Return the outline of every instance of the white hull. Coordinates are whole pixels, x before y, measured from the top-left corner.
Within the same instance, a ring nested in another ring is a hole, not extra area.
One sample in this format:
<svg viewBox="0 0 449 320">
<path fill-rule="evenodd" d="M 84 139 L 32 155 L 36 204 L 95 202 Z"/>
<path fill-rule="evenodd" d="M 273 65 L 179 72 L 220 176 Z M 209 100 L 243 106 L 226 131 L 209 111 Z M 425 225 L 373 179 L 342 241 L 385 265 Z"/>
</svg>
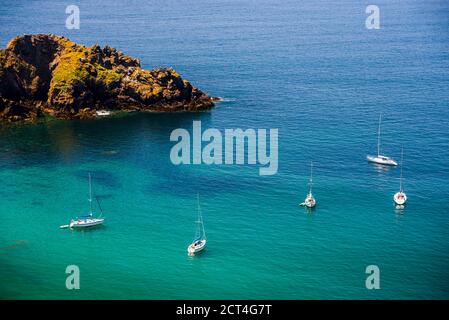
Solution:
<svg viewBox="0 0 449 320">
<path fill-rule="evenodd" d="M 382 164 L 380 165 L 396 166 L 398 165 L 396 161 L 388 157 L 384 156 L 374 156 L 368 155 L 367 158 L 368 161 L 373 163 Z"/>
<path fill-rule="evenodd" d="M 306 198 L 303 203 L 299 204 L 302 206 L 309 207 L 307 208 L 312 208 L 316 206 L 316 201 L 312 195 L 310 193 Z"/>
<path fill-rule="evenodd" d="M 206 240 L 200 240 L 200 241 L 193 243 L 192 244 L 188 246 L 187 250 L 189 254 L 193 254 L 197 253 L 201 251 L 205 248 L 206 244 Z"/>
<path fill-rule="evenodd" d="M 309 208 L 312 208 L 316 206 L 316 203 L 314 202 L 309 202 L 311 203 L 306 203 L 305 206 Z"/>
<path fill-rule="evenodd" d="M 99 110 L 101 111 L 96 111 L 96 115 L 99 116 L 107 116 L 111 115 L 111 112 L 109 111 L 103 110 Z"/>
<path fill-rule="evenodd" d="M 394 196 L 394 202 L 398 205 L 404 205 L 406 203 L 407 199 L 407 197 L 405 193 L 403 192 L 397 192 Z"/>
<path fill-rule="evenodd" d="M 69 225 L 70 228 L 82 228 L 91 227 L 103 224 L 104 220 L 103 218 L 93 218 L 91 219 L 86 219 L 72 220 L 70 224 Z"/>
</svg>

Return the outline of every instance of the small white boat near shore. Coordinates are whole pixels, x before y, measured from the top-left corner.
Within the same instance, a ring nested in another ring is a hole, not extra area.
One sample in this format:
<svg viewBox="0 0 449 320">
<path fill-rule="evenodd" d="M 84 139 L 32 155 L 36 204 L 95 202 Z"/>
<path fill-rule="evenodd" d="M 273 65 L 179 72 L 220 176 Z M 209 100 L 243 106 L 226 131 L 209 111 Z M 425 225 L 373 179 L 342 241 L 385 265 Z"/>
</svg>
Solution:
<svg viewBox="0 0 449 320">
<path fill-rule="evenodd" d="M 381 113 L 379 117 L 378 136 L 377 151 L 377 156 L 371 155 L 367 155 L 367 160 L 370 162 L 382 165 L 393 166 L 397 166 L 397 162 L 388 156 L 382 155 L 381 156 L 380 149 L 381 142 L 380 144 L 381 127 L 381 123 L 382 115 Z"/>
<path fill-rule="evenodd" d="M 102 117 L 111 115 L 111 112 L 107 110 L 98 110 L 97 112 L 96 110 L 96 115 Z"/>
</svg>

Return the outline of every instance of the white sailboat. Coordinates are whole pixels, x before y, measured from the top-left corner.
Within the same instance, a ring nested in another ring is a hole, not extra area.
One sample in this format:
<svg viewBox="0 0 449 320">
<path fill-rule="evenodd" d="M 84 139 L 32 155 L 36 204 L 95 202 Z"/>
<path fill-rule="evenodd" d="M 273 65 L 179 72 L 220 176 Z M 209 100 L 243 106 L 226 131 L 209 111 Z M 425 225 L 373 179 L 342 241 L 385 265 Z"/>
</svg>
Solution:
<svg viewBox="0 0 449 320">
<path fill-rule="evenodd" d="M 407 198 L 406 194 L 403 190 L 403 182 L 402 184 L 403 176 L 403 149 L 402 147 L 401 154 L 401 164 L 400 183 L 400 188 L 399 192 L 395 193 L 393 199 L 396 204 L 401 206 L 405 204 L 407 200 Z"/>
<path fill-rule="evenodd" d="M 202 217 L 200 204 L 199 199 L 199 194 L 198 197 L 198 220 L 196 221 L 197 225 L 197 227 L 195 233 L 194 239 L 187 249 L 189 255 L 193 255 L 201 251 L 205 248 L 206 244 L 206 237 L 203 220 Z"/>
<path fill-rule="evenodd" d="M 93 216 L 92 195 L 92 190 L 91 175 L 89 172 L 89 202 L 90 206 L 88 215 L 79 217 L 70 221 L 69 225 L 63 225 L 59 228 L 82 228 L 91 227 L 103 224 L 104 220 L 104 218 L 102 218 L 102 211 L 100 206 L 100 210 L 101 214 L 98 218 L 94 218 Z"/>
<path fill-rule="evenodd" d="M 397 166 L 397 162 L 391 158 L 380 154 L 380 145 L 381 125 L 382 115 L 381 113 L 379 117 L 378 136 L 377 151 L 377 156 L 369 155 L 367 155 L 367 160 L 370 162 L 377 163 L 377 164 L 393 166 Z"/>
<path fill-rule="evenodd" d="M 310 184 L 310 189 L 308 194 L 306 198 L 303 203 L 300 204 L 300 206 L 304 206 L 310 208 L 311 208 L 315 207 L 316 203 L 316 201 L 312 194 L 313 176 L 313 162 L 311 162 L 311 166 L 310 181 L 309 186 Z"/>
</svg>

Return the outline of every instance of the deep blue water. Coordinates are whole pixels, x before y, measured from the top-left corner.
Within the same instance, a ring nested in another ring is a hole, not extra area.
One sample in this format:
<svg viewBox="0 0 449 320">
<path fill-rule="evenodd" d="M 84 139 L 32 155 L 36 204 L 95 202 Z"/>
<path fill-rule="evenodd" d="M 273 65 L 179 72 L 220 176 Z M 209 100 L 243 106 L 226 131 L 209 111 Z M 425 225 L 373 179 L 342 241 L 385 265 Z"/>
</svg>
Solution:
<svg viewBox="0 0 449 320">
<path fill-rule="evenodd" d="M 212 112 L 193 114 L 143 114 L 92 121 L 55 121 L 45 124 L 4 127 L 0 129 L 0 298 L 146 298 L 155 299 L 230 298 L 319 299 L 360 298 L 364 299 L 449 298 L 449 165 L 449 3 L 445 1 L 380 1 L 381 30 L 366 30 L 365 23 L 367 1 L 234 1 L 199 1 L 110 1 L 106 4 L 77 0 L 81 13 L 81 30 L 66 30 L 66 1 L 0 1 L 0 47 L 16 35 L 28 33 L 56 33 L 86 45 L 109 45 L 141 60 L 143 67 L 171 66 L 201 89 L 224 99 Z M 193 120 L 201 120 L 203 128 L 279 128 L 279 172 L 273 176 L 258 176 L 258 166 L 173 166 L 169 159 L 171 131 L 176 128 L 191 128 Z M 399 167 L 382 170 L 365 162 L 366 153 L 375 153 L 378 115 L 383 112 L 382 152 L 398 159 L 404 145 L 404 184 L 409 200 L 405 210 L 395 210 L 391 198 L 398 188 Z M 83 233 L 57 229 L 87 208 L 87 172 L 93 173 L 95 192 L 101 200 L 107 221 L 105 227 Z M 193 234 L 197 193 L 200 194 L 209 247 L 200 257 L 188 258 L 185 250 Z M 314 160 L 314 192 L 319 204 L 312 214 L 298 207 L 308 190 L 309 161 Z M 76 263 L 81 269 L 81 290 L 70 291 L 65 288 L 65 266 Z M 377 264 L 381 272 L 381 290 L 365 289 L 366 265 Z"/>
</svg>

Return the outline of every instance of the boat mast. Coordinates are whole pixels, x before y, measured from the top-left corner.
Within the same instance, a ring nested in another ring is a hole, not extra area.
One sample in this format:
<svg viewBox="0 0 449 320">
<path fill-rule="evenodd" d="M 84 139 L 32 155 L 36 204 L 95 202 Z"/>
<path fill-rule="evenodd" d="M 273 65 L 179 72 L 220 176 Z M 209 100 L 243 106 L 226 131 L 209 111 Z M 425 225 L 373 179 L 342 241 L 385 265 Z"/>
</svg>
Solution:
<svg viewBox="0 0 449 320">
<path fill-rule="evenodd" d="M 382 112 L 379 117 L 378 135 L 378 141 L 377 145 L 378 149 L 378 156 L 380 156 L 380 142 L 381 126 L 381 122 Z"/>
<path fill-rule="evenodd" d="M 202 224 L 201 225 L 201 230 L 198 228 L 199 233 L 203 232 L 201 233 L 203 234 L 198 236 L 200 237 L 202 236 L 205 240 L 206 238 L 205 230 L 204 228 L 204 224 L 202 218 L 200 203 L 199 198 L 199 194 L 197 194 L 197 198 L 198 212 L 198 223 Z"/>
<path fill-rule="evenodd" d="M 401 165 L 400 180 L 400 192 L 403 192 L 402 179 L 403 181 L 403 146 L 401 149 Z"/>
<path fill-rule="evenodd" d="M 91 179 L 91 175 L 89 172 L 89 199 L 90 211 L 90 215 L 94 214 L 93 213 L 92 204 L 92 188 Z"/>
<path fill-rule="evenodd" d="M 311 167 L 310 182 L 310 189 L 309 193 L 312 194 L 313 176 L 312 178 L 313 170 L 313 163 L 311 160 Z"/>
</svg>

